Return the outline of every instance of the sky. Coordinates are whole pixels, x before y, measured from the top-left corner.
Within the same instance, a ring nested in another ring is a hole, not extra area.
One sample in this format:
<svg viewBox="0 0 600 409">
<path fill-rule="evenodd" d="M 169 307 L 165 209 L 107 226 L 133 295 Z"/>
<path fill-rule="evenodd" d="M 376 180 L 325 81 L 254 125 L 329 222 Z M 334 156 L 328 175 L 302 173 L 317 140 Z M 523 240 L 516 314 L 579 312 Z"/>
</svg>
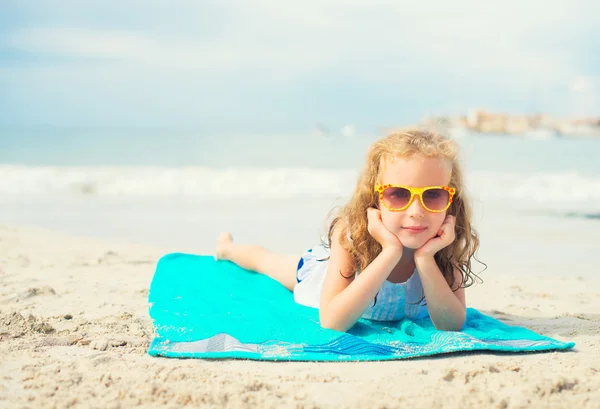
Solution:
<svg viewBox="0 0 600 409">
<path fill-rule="evenodd" d="M 600 2 L 592 0 L 421 1 L 361 1 L 305 0 L 300 2 L 204 0 L 193 1 L 119 0 L 1 0 L 0 5 L 0 128 L 53 127 L 191 129 L 214 133 L 294 133 L 310 131 L 319 123 L 333 130 L 350 126 L 359 133 L 414 122 L 428 115 L 461 114 L 473 107 L 509 112 L 547 112 L 557 115 L 600 115 Z"/>
</svg>

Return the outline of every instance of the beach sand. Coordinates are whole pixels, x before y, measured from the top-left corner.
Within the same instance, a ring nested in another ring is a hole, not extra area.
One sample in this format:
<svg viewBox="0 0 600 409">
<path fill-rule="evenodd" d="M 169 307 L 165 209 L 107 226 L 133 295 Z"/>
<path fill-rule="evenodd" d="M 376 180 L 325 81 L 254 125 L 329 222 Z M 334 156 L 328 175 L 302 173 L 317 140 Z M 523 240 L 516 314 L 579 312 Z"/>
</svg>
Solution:
<svg viewBox="0 0 600 409">
<path fill-rule="evenodd" d="M 467 304 L 509 324 L 520 325 L 559 340 L 577 342 L 574 351 L 529 354 L 467 353 L 397 361 L 353 363 L 298 363 L 227 360 L 214 361 L 153 358 L 146 354 L 153 330 L 148 313 L 147 296 L 156 261 L 166 252 L 192 249 L 156 248 L 107 242 L 32 228 L 0 227 L 0 408 L 124 408 L 140 406 L 146 408 L 206 407 L 299 408 L 566 408 L 600 408 L 600 280 L 589 275 L 510 275 L 487 270 L 483 276 L 485 282 L 467 289 Z M 195 250 L 210 255 L 211 248 Z"/>
</svg>

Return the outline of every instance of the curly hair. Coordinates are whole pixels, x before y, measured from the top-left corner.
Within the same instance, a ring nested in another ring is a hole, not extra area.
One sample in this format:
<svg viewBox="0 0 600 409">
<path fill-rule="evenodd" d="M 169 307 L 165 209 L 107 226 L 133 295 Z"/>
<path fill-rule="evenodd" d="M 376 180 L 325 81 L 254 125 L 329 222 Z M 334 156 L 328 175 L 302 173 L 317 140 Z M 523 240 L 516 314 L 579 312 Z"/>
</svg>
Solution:
<svg viewBox="0 0 600 409">
<path fill-rule="evenodd" d="M 471 259 L 479 260 L 474 256 L 479 246 L 479 237 L 471 223 L 472 211 L 466 194 L 462 171 L 458 157 L 458 146 L 453 140 L 436 132 L 410 128 L 397 131 L 377 141 L 370 147 L 366 160 L 366 164 L 359 177 L 352 197 L 344 206 L 333 209 L 339 211 L 329 225 L 326 246 L 330 247 L 334 231 L 339 225 L 340 231 L 340 245 L 349 252 L 353 260 L 355 274 L 363 270 L 375 259 L 383 248 L 368 232 L 367 208 L 377 207 L 379 198 L 373 187 L 380 181 L 383 168 L 388 160 L 399 157 L 408 157 L 418 154 L 428 157 L 437 157 L 446 160 L 451 166 L 451 175 L 450 186 L 456 188 L 457 192 L 447 213 L 456 217 L 456 238 L 453 243 L 438 252 L 435 256 L 436 262 L 448 284 L 454 291 L 461 287 L 470 287 L 474 282 L 474 277 L 480 278 L 472 271 Z M 454 269 L 459 269 L 463 281 L 455 288 Z"/>
</svg>

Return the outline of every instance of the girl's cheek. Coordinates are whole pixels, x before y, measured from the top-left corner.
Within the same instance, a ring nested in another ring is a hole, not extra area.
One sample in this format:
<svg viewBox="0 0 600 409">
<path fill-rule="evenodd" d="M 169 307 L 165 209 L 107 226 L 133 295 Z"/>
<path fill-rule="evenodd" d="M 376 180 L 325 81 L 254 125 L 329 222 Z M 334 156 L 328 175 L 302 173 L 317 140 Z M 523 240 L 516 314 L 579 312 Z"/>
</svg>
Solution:
<svg viewBox="0 0 600 409">
<path fill-rule="evenodd" d="M 386 228 L 389 227 L 389 214 L 387 210 L 383 210 L 382 208 L 381 213 L 381 219 L 383 224 Z"/>
<path fill-rule="evenodd" d="M 401 228 L 402 224 L 401 221 L 401 217 L 399 217 L 399 213 L 395 213 L 387 211 L 385 212 L 382 211 L 382 221 L 385 227 L 389 230 L 393 232 L 397 232 Z"/>
<path fill-rule="evenodd" d="M 445 219 L 445 213 L 442 214 L 438 215 L 437 216 L 435 220 L 434 220 L 432 224 L 433 230 L 435 230 L 435 236 L 438 233 Z"/>
<path fill-rule="evenodd" d="M 426 241 L 430 240 L 436 237 L 437 237 L 438 233 L 438 230 L 434 230 L 436 231 L 431 231 L 426 238 Z"/>
</svg>

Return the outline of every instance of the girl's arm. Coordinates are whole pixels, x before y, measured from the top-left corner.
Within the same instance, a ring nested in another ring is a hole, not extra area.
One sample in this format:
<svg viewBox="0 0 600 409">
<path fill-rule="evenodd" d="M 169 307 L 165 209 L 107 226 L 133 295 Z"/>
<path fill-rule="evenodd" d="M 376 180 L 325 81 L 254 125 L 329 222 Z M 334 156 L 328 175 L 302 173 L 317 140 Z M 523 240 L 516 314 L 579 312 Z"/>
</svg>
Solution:
<svg viewBox="0 0 600 409">
<path fill-rule="evenodd" d="M 454 281 L 458 289 L 453 292 L 439 268 L 434 258 L 435 254 L 452 243 L 456 239 L 455 226 L 456 218 L 451 215 L 447 215 L 441 226 L 437 236 L 431 239 L 420 248 L 415 251 L 414 258 L 417 269 L 420 276 L 427 303 L 429 315 L 436 328 L 442 330 L 452 330 L 457 331 L 461 330 L 466 318 L 466 306 L 464 288 L 460 288 L 462 281 L 462 276 L 458 269 L 454 268 Z"/>
<path fill-rule="evenodd" d="M 340 245 L 340 234 L 341 228 L 336 228 L 332 236 L 331 253 L 328 267 L 322 290 L 319 312 L 321 326 L 327 328 L 345 332 L 354 325 L 366 310 L 385 281 L 402 256 L 402 246 L 397 238 L 390 233 L 380 230 L 382 226 L 379 211 L 375 209 L 369 209 L 369 226 L 371 234 L 381 243 L 386 243 L 378 256 L 355 278 L 354 273 L 355 269 L 350 253 Z"/>
<path fill-rule="evenodd" d="M 424 291 L 430 317 L 436 328 L 440 330 L 451 330 L 458 331 L 462 329 L 466 318 L 466 305 L 464 288 L 461 288 L 462 282 L 462 275 L 458 269 L 454 268 L 454 283 L 457 290 L 453 292 L 434 259 L 434 255 L 440 250 L 451 244 L 456 239 L 455 226 L 455 216 L 447 215 L 441 226 L 437 236 L 431 239 L 424 245 L 415 251 L 414 258 Z"/>
<path fill-rule="evenodd" d="M 422 284 L 430 317 L 436 328 L 440 330 L 460 331 L 464 324 L 466 316 L 466 309 L 465 292 L 463 286 L 453 292 L 440 270 L 433 257 L 426 257 L 424 258 L 414 258 Z M 462 282 L 462 276 L 456 268 L 454 275 L 455 286 L 459 287 Z"/>
</svg>

